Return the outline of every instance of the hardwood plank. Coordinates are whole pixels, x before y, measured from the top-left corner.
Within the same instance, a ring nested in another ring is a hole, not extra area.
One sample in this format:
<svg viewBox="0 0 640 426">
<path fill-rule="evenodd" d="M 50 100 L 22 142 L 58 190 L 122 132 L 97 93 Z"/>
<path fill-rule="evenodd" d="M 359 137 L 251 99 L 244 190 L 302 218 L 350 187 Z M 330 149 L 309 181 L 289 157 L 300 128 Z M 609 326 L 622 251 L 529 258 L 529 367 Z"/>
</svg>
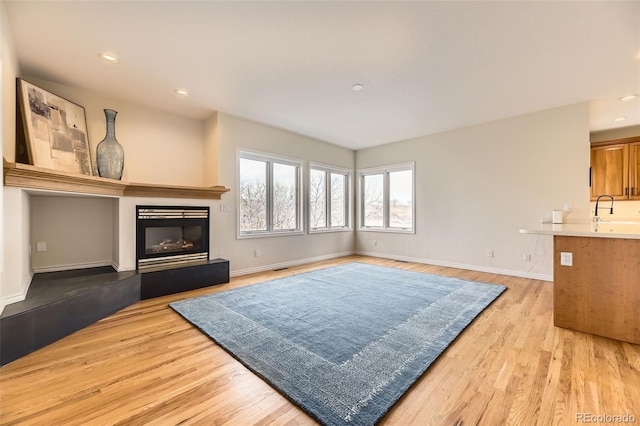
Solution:
<svg viewBox="0 0 640 426">
<path fill-rule="evenodd" d="M 347 257 L 286 269 L 233 278 L 228 284 L 142 301 L 38 351 L 0 368 L 0 425 L 86 424 L 139 425 L 151 424 L 264 425 L 313 425 L 315 421 L 260 379 L 167 306 L 169 302 L 239 287 L 314 269 L 355 261 L 506 285 L 509 289 L 475 320 L 412 387 L 382 420 L 381 425 L 500 424 L 576 424 L 576 414 L 588 411 L 593 414 L 630 414 L 640 418 L 640 346 L 553 326 L 553 284 L 542 281 L 359 256 Z"/>
</svg>

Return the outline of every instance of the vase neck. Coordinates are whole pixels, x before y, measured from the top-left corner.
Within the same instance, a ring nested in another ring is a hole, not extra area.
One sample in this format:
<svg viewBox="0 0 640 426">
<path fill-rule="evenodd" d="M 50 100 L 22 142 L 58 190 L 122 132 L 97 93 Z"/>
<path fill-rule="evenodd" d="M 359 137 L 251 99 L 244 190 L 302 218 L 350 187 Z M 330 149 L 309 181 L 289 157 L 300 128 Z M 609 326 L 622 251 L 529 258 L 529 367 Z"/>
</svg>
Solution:
<svg viewBox="0 0 640 426">
<path fill-rule="evenodd" d="M 111 136 L 115 138 L 115 118 L 118 112 L 113 110 L 107 109 L 104 110 L 105 113 L 106 119 L 106 132 L 107 136 Z"/>
</svg>

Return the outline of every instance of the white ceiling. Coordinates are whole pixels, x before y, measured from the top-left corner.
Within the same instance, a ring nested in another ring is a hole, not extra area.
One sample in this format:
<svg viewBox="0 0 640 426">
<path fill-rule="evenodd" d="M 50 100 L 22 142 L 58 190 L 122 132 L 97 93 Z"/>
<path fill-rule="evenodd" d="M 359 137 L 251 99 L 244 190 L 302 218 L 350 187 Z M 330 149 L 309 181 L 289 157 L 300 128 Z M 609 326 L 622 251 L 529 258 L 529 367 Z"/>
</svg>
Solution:
<svg viewBox="0 0 640 426">
<path fill-rule="evenodd" d="M 640 99 L 623 103 L 617 98 L 640 91 L 640 1 L 443 1 L 439 2 L 297 1 L 279 2 L 263 1 L 5 1 L 22 74 L 93 91 L 201 120 L 218 110 L 355 149 L 406 139 L 575 103 L 591 100 L 591 129 L 596 130 L 640 124 Z M 111 65 L 99 60 L 99 52 L 111 52 L 119 57 L 119 64 Z M 173 92 L 177 87 L 189 89 L 190 97 L 179 99 Z M 355 82 L 365 85 L 360 92 L 350 90 Z M 627 116 L 625 122 L 613 123 L 614 117 Z"/>
</svg>

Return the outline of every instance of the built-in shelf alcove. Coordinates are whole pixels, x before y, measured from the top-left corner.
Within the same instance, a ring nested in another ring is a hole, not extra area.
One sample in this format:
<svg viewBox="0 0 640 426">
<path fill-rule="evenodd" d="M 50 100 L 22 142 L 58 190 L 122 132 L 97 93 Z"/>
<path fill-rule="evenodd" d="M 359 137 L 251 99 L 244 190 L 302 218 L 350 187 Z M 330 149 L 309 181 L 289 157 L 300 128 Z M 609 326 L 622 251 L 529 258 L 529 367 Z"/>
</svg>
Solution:
<svg viewBox="0 0 640 426">
<path fill-rule="evenodd" d="M 105 266 L 117 266 L 119 262 L 117 248 L 119 236 L 117 232 L 119 219 L 117 217 L 119 201 L 116 197 L 103 197 L 91 195 L 67 194 L 49 191 L 27 191 L 29 195 L 30 213 L 30 243 L 31 265 L 34 273 L 47 272 Z"/>
<path fill-rule="evenodd" d="M 217 284 L 229 281 L 229 261 L 222 259 L 205 259 L 197 264 L 165 270 L 153 270 L 143 274 L 136 270 L 136 205 L 182 206 L 205 206 L 209 211 L 228 189 L 220 186 L 210 188 L 128 183 L 93 176 L 73 175 L 4 161 L 4 221 L 9 224 L 4 230 L 6 268 L 3 275 L 3 282 L 10 291 L 4 295 L 6 306 L 0 318 L 0 365 L 10 362 L 140 300 Z M 209 232 L 209 247 L 215 233 Z"/>
</svg>

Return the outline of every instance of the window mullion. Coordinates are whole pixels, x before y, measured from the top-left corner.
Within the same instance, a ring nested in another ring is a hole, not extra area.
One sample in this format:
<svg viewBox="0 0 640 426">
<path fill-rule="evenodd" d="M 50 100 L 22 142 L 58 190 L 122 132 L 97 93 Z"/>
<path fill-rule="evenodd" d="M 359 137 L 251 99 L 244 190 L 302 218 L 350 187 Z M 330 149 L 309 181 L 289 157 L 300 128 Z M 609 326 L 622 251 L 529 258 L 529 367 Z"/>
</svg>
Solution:
<svg viewBox="0 0 640 426">
<path fill-rule="evenodd" d="M 296 212 L 296 218 L 295 229 L 298 230 L 303 229 L 303 225 L 302 221 L 303 215 L 303 209 L 304 201 L 302 198 L 303 193 L 301 192 L 303 183 L 301 177 L 302 171 L 301 166 L 297 165 L 295 166 L 296 178 L 295 180 L 296 190 L 295 206 Z"/>
<path fill-rule="evenodd" d="M 273 199 L 274 195 L 273 176 L 273 161 L 269 161 L 267 169 L 267 224 L 268 232 L 273 232 Z"/>
<path fill-rule="evenodd" d="M 389 199 L 390 193 L 390 180 L 388 171 L 385 170 L 383 174 L 383 228 L 385 229 L 389 228 L 390 218 L 390 203 Z"/>
<path fill-rule="evenodd" d="M 325 225 L 329 230 L 331 227 L 331 196 L 332 192 L 331 185 L 331 174 L 328 170 L 325 173 L 325 215 L 326 225 Z"/>
<path fill-rule="evenodd" d="M 362 227 L 365 227 L 365 199 L 364 192 L 366 191 L 365 182 L 365 175 L 361 174 L 358 179 L 359 183 L 359 189 L 360 199 L 359 203 L 360 211 L 360 223 Z"/>
<path fill-rule="evenodd" d="M 345 175 L 344 180 L 344 207 L 343 205 L 344 223 L 345 227 L 348 227 L 352 225 L 353 218 L 349 214 L 351 210 L 350 204 L 352 201 L 349 196 L 349 195 L 353 193 L 351 190 L 352 180 L 349 175 Z"/>
</svg>

